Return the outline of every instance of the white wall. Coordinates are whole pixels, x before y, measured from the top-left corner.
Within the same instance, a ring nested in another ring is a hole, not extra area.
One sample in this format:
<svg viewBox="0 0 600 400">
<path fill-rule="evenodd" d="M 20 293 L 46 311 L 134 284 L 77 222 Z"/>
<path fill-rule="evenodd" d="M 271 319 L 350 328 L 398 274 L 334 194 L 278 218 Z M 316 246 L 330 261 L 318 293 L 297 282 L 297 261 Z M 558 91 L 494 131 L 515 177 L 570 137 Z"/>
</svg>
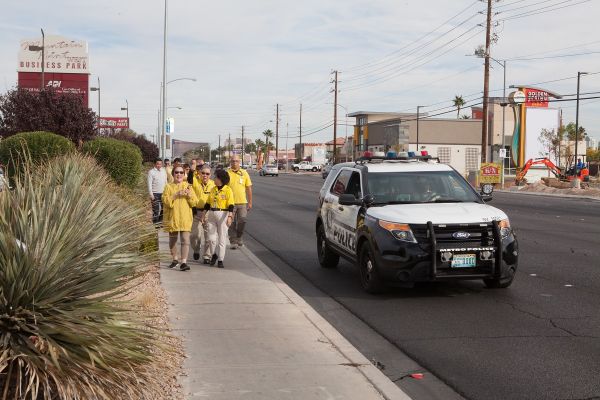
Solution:
<svg viewBox="0 0 600 400">
<path fill-rule="evenodd" d="M 466 176 L 468 173 L 466 163 L 466 158 L 467 148 L 473 148 L 477 149 L 476 164 L 476 169 L 479 168 L 481 156 L 481 145 L 452 145 L 430 144 L 420 144 L 420 150 L 427 150 L 431 156 L 435 157 L 439 156 L 437 151 L 441 147 L 450 148 L 450 165 L 460 173 Z M 416 144 L 410 144 L 409 151 L 416 151 Z"/>
</svg>

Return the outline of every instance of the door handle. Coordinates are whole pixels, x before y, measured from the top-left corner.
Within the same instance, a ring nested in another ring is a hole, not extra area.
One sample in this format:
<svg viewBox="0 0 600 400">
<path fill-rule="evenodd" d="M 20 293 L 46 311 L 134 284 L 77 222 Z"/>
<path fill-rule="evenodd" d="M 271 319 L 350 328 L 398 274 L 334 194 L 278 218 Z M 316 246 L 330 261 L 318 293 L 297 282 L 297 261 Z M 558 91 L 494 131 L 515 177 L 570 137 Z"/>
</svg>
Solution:
<svg viewBox="0 0 600 400">
<path fill-rule="evenodd" d="M 338 206 L 338 210 L 343 211 L 344 209 L 344 207 L 340 206 Z"/>
</svg>

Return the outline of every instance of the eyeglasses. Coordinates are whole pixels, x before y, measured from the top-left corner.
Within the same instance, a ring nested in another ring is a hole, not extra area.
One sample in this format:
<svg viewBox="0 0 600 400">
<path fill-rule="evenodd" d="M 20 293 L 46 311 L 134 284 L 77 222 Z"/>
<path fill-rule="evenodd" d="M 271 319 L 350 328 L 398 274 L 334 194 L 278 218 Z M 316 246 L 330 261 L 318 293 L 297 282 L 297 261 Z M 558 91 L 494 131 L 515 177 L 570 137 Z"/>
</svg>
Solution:
<svg viewBox="0 0 600 400">
<path fill-rule="evenodd" d="M 185 171 L 174 171 L 174 173 L 175 175 L 182 174 L 183 176 L 184 172 Z"/>
</svg>

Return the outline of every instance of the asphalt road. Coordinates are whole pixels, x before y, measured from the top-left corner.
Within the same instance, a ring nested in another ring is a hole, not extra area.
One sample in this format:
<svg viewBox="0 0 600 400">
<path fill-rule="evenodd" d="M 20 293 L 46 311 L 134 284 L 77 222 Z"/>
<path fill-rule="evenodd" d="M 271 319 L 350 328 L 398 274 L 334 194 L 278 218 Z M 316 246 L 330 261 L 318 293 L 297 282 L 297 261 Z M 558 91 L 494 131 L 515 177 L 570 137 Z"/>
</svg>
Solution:
<svg viewBox="0 0 600 400">
<path fill-rule="evenodd" d="M 318 191 L 324 180 L 316 176 L 291 174 L 274 177 L 254 177 L 254 207 L 249 216 L 247 241 L 251 249 L 351 341 L 361 352 L 381 365 L 386 374 L 416 399 L 447 399 L 460 398 L 488 400 L 495 399 L 600 399 L 600 201 L 567 199 L 509 193 L 495 193 L 492 205 L 506 211 L 517 233 L 520 246 L 520 264 L 515 283 L 508 289 L 485 289 L 482 282 L 434 283 L 407 289 L 394 289 L 382 296 L 367 295 L 361 289 L 356 268 L 344 260 L 336 270 L 323 270 L 317 262 L 314 227 Z M 417 381 L 403 376 L 414 371 L 425 371 L 425 379 Z"/>
</svg>

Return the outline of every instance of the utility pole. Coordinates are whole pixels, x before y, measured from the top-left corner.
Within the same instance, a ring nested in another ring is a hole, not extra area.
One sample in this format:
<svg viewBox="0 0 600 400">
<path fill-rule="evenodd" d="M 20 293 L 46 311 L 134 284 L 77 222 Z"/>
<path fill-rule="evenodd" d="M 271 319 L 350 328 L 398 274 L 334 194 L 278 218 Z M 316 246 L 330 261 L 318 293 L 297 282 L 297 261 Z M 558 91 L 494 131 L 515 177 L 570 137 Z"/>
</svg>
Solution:
<svg viewBox="0 0 600 400">
<path fill-rule="evenodd" d="M 221 140 L 221 136 L 219 133 L 218 138 L 219 138 L 218 143 L 218 149 L 219 163 L 223 162 L 222 161 L 222 155 Z"/>
<path fill-rule="evenodd" d="M 484 78 L 483 108 L 482 136 L 482 149 L 481 162 L 483 163 L 487 162 L 488 132 L 488 126 L 489 118 L 488 120 L 489 82 L 490 54 L 491 40 L 492 5 L 492 0 L 487 0 L 488 6 L 487 4 L 486 34 L 485 55 Z"/>
<path fill-rule="evenodd" d="M 577 77 L 577 87 L 576 110 L 575 133 L 575 153 L 573 161 L 574 161 L 574 166 L 575 176 L 574 181 L 579 181 L 577 169 L 578 158 L 578 145 L 579 137 L 578 139 L 579 127 L 579 112 L 580 90 L 580 80 L 582 75 L 587 75 L 587 72 L 578 72 Z"/>
<path fill-rule="evenodd" d="M 337 143 L 337 112 L 338 90 L 338 70 L 333 71 L 334 75 L 334 110 L 333 133 L 333 164 L 335 164 L 336 157 Z"/>
<path fill-rule="evenodd" d="M 419 149 L 419 127 L 420 113 L 420 109 L 424 107 L 425 106 L 417 106 L 417 110 L 416 129 L 416 135 L 417 133 L 416 142 L 416 150 L 418 153 Z"/>
<path fill-rule="evenodd" d="M 285 144 L 286 150 L 286 154 L 285 158 L 286 162 L 286 169 L 285 167 L 286 172 L 288 172 L 289 160 L 288 140 L 289 136 L 289 123 L 286 122 L 286 146 Z"/>
<path fill-rule="evenodd" d="M 303 157 L 302 142 L 302 105 L 300 102 L 299 126 L 299 150 L 300 160 L 298 161 L 302 161 Z"/>
<path fill-rule="evenodd" d="M 231 135 L 229 132 L 228 141 L 228 155 L 230 161 L 231 159 L 231 146 L 232 148 L 231 141 Z"/>
<path fill-rule="evenodd" d="M 275 158 L 275 162 L 278 167 L 279 158 L 278 157 L 278 143 L 279 123 L 279 104 L 277 104 L 276 107 L 276 134 L 275 153 L 276 157 Z"/>
<path fill-rule="evenodd" d="M 244 162 L 245 151 L 244 132 L 244 127 L 242 124 L 241 131 L 242 142 L 241 147 L 241 163 L 243 166 Z"/>
<path fill-rule="evenodd" d="M 41 48 L 42 56 L 42 66 L 41 70 L 42 76 L 41 90 L 44 90 L 45 86 L 45 34 L 43 29 L 41 29 L 42 39 L 42 50 Z"/>
</svg>

